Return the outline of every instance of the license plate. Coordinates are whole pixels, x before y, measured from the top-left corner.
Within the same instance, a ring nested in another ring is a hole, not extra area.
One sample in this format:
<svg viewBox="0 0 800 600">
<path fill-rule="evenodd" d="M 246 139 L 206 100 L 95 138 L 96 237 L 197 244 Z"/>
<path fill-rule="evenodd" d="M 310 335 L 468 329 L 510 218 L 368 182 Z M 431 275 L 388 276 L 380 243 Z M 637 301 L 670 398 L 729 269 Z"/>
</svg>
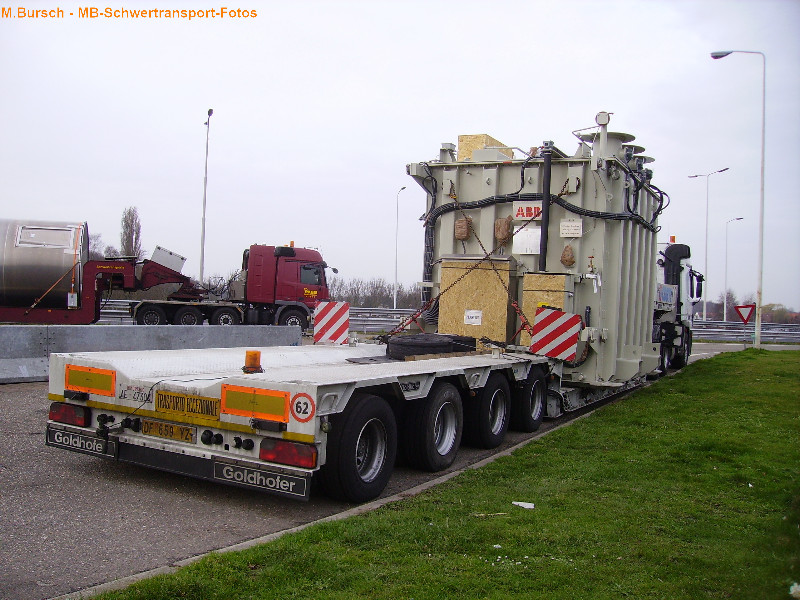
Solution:
<svg viewBox="0 0 800 600">
<path fill-rule="evenodd" d="M 142 434 L 153 436 L 189 443 L 194 443 L 196 436 L 196 428 L 157 421 L 142 419 Z"/>
</svg>

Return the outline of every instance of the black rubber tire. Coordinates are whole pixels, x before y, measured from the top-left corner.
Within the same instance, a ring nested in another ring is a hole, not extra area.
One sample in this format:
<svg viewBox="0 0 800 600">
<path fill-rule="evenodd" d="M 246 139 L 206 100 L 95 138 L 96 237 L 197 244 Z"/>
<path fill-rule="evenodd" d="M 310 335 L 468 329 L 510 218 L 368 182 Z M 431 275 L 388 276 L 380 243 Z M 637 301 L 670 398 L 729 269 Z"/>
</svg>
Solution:
<svg viewBox="0 0 800 600">
<path fill-rule="evenodd" d="M 666 375 L 671 365 L 671 348 L 663 343 L 660 347 L 659 363 L 658 368 L 660 372 L 660 376 Z"/>
<path fill-rule="evenodd" d="M 202 313 L 198 308 L 191 306 L 179 308 L 175 313 L 173 320 L 173 323 L 177 325 L 203 325 L 204 317 Z"/>
<path fill-rule="evenodd" d="M 237 310 L 229 307 L 222 307 L 215 310 L 212 314 L 209 324 L 214 325 L 223 325 L 227 326 L 232 325 L 239 325 L 241 321 L 240 315 Z"/>
<path fill-rule="evenodd" d="M 319 471 L 320 482 L 324 491 L 335 499 L 358 503 L 369 501 L 379 496 L 385 488 L 392 474 L 397 451 L 397 427 L 394 414 L 388 403 L 380 397 L 368 394 L 354 394 L 343 413 L 334 416 L 331 420 L 331 431 L 327 434 L 326 463 Z"/>
<path fill-rule="evenodd" d="M 304 312 L 298 309 L 286 309 L 281 314 L 278 320 L 278 325 L 285 326 L 299 326 L 302 330 L 306 330 L 309 326 L 308 317 Z"/>
<path fill-rule="evenodd" d="M 688 364 L 688 360 L 691 354 L 692 340 L 692 335 L 690 330 L 686 329 L 683 338 L 681 346 L 675 352 L 669 366 L 675 369 L 681 369 Z"/>
<path fill-rule="evenodd" d="M 510 419 L 511 394 L 508 381 L 504 374 L 494 371 L 487 380 L 486 384 L 478 393 L 477 397 L 465 405 L 465 419 L 464 432 L 466 441 L 471 445 L 487 449 L 495 448 L 501 444 L 506 435 Z"/>
<path fill-rule="evenodd" d="M 137 324 L 142 325 L 164 325 L 168 324 L 166 313 L 163 308 L 157 305 L 143 305 L 137 310 L 136 317 Z"/>
<path fill-rule="evenodd" d="M 453 341 L 449 336 L 437 334 L 411 334 L 391 337 L 388 342 L 387 347 L 387 355 L 392 358 L 397 359 L 402 359 L 409 356 L 448 353 L 453 351 Z"/>
<path fill-rule="evenodd" d="M 511 410 L 511 428 L 517 431 L 529 433 L 537 431 L 540 427 L 546 410 L 547 396 L 547 384 L 545 372 L 541 367 L 533 366 L 524 384 L 516 389 L 512 399 Z"/>
<path fill-rule="evenodd" d="M 454 462 L 460 445 L 463 432 L 463 409 L 460 393 L 454 385 L 446 382 L 435 382 L 427 398 L 410 402 L 402 428 L 402 443 L 403 453 L 409 465 L 422 470 L 437 472 L 447 468 Z"/>
</svg>

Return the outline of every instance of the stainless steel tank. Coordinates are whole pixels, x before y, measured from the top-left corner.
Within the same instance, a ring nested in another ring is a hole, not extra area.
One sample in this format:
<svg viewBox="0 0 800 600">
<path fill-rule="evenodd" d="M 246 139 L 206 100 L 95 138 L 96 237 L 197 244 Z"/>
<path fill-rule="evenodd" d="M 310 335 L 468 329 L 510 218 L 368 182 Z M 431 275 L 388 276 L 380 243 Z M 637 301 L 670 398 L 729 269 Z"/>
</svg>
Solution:
<svg viewBox="0 0 800 600">
<path fill-rule="evenodd" d="M 12 220 L 0 219 L 0 306 L 31 306 L 37 299 L 42 298 L 37 306 L 52 308 L 68 308 L 69 293 L 80 293 L 83 264 L 89 259 L 89 240 L 87 224 L 79 222 L 60 222 L 29 220 Z"/>
</svg>

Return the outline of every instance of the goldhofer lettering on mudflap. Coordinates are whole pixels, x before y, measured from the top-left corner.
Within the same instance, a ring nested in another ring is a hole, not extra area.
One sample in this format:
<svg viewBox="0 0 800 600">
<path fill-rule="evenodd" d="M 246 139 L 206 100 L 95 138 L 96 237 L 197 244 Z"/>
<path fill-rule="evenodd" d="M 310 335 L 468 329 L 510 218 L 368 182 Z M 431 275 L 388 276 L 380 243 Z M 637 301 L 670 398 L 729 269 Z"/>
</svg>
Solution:
<svg viewBox="0 0 800 600">
<path fill-rule="evenodd" d="M 253 487 L 283 495 L 296 497 L 307 498 L 309 489 L 308 482 L 305 478 L 286 475 L 220 462 L 214 462 L 214 478 L 228 483 L 246 487 Z"/>
<path fill-rule="evenodd" d="M 46 444 L 52 446 L 66 448 L 75 451 L 95 455 L 109 455 L 113 456 L 115 453 L 115 444 L 106 440 L 91 436 L 55 429 L 48 427 L 47 432 Z"/>
</svg>

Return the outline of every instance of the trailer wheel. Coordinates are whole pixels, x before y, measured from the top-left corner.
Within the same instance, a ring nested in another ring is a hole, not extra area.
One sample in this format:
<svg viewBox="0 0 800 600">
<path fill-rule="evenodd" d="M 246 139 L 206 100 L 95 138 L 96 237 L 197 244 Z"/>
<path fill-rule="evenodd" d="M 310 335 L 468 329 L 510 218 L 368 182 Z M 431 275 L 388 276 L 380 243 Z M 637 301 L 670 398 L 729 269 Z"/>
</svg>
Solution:
<svg viewBox="0 0 800 600">
<path fill-rule="evenodd" d="M 412 466 L 428 471 L 435 472 L 448 468 L 454 461 L 459 448 L 463 431 L 463 411 L 460 393 L 454 385 L 446 382 L 436 382 L 427 398 L 411 402 L 403 428 L 403 446 L 405 457 Z"/>
<path fill-rule="evenodd" d="M 489 377 L 485 385 L 480 391 L 475 399 L 466 406 L 465 435 L 468 442 L 472 445 L 488 449 L 494 448 L 500 445 L 504 439 L 509 425 L 510 407 L 510 390 L 508 381 L 502 373 L 493 372 Z"/>
<path fill-rule="evenodd" d="M 299 326 L 303 331 L 309 327 L 308 318 L 306 314 L 297 309 L 287 309 L 281 313 L 278 324 L 285 326 Z"/>
<path fill-rule="evenodd" d="M 397 451 L 397 429 L 395 417 L 388 403 L 380 397 L 368 394 L 353 395 L 344 412 L 331 420 L 332 427 L 327 440 L 327 459 L 319 474 L 323 488 L 329 496 L 342 500 L 359 503 L 374 499 L 384 490 L 392 473 Z"/>
<path fill-rule="evenodd" d="M 545 410 L 547 399 L 547 384 L 544 371 L 539 367 L 533 367 L 526 381 L 515 395 L 511 407 L 511 426 L 514 430 L 530 433 L 537 431 L 541 425 Z"/>
<path fill-rule="evenodd" d="M 157 305 L 144 305 L 137 310 L 136 316 L 137 324 L 142 325 L 164 325 L 168 323 L 165 310 Z"/>
<path fill-rule="evenodd" d="M 241 321 L 239 314 L 235 309 L 228 307 L 221 307 L 213 312 L 210 324 L 215 325 L 238 325 Z"/>
<path fill-rule="evenodd" d="M 202 312 L 195 307 L 190 306 L 188 307 L 182 307 L 176 311 L 173 321 L 174 324 L 179 325 L 202 325 L 204 318 Z"/>
</svg>

